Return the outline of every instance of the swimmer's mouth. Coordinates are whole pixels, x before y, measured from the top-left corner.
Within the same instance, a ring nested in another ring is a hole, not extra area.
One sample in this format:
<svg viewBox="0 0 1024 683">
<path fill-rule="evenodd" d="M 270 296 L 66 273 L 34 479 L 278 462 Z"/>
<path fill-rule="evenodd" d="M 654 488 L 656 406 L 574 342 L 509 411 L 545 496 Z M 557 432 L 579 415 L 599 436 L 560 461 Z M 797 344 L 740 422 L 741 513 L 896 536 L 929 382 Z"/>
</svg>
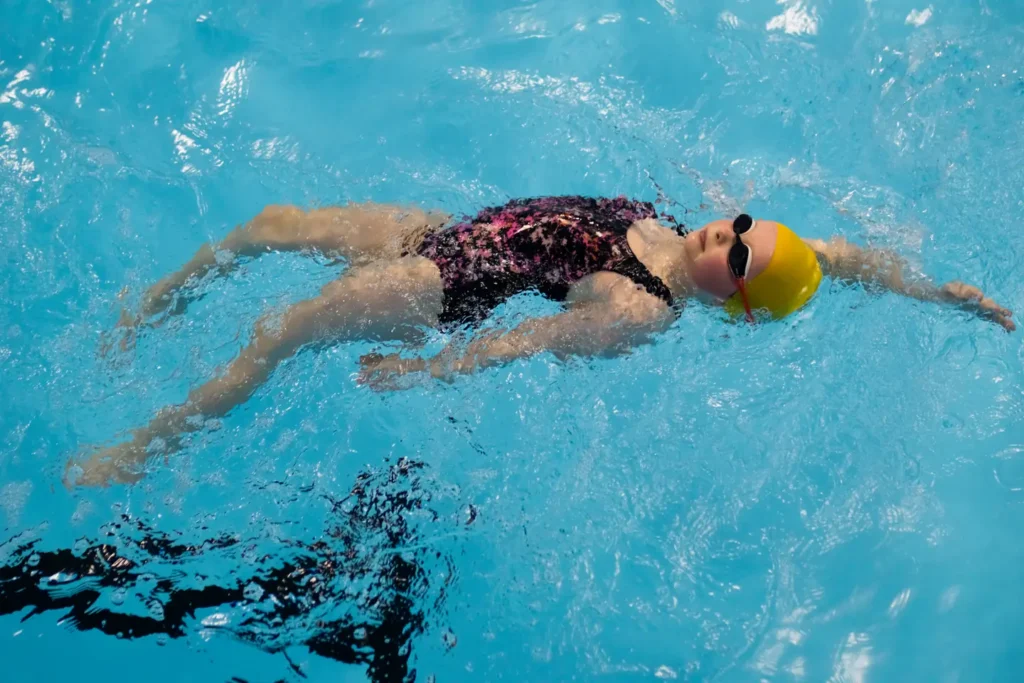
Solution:
<svg viewBox="0 0 1024 683">
<path fill-rule="evenodd" d="M 702 253 L 706 250 L 706 242 L 707 236 L 706 229 L 702 229 L 699 234 L 700 241 Z"/>
</svg>

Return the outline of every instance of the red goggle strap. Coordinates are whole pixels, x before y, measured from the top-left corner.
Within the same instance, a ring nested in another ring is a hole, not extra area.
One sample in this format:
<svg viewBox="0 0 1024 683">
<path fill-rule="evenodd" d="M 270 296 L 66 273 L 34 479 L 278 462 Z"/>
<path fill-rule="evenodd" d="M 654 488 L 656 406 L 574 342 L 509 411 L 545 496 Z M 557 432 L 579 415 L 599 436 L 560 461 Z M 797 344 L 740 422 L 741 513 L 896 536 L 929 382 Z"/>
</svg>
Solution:
<svg viewBox="0 0 1024 683">
<path fill-rule="evenodd" d="M 745 288 L 745 278 L 738 278 L 736 280 L 746 314 L 748 322 L 752 323 L 756 322 L 750 306 Z"/>
</svg>

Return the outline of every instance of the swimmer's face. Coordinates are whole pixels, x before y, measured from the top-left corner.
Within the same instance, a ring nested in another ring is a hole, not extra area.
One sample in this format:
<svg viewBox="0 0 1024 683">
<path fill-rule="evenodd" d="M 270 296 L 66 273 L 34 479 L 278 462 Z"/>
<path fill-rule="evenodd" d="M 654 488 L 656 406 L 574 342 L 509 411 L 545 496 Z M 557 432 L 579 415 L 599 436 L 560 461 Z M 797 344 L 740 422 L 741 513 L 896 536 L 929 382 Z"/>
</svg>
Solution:
<svg viewBox="0 0 1024 683">
<path fill-rule="evenodd" d="M 686 236 L 686 251 L 689 261 L 691 279 L 699 290 L 717 300 L 725 300 L 738 290 L 728 265 L 728 252 L 737 239 L 730 220 L 723 219 L 711 222 Z M 743 243 L 751 248 L 752 261 L 748 279 L 752 280 L 767 267 L 773 254 L 777 235 L 777 223 L 758 219 L 753 228 L 742 236 Z"/>
</svg>

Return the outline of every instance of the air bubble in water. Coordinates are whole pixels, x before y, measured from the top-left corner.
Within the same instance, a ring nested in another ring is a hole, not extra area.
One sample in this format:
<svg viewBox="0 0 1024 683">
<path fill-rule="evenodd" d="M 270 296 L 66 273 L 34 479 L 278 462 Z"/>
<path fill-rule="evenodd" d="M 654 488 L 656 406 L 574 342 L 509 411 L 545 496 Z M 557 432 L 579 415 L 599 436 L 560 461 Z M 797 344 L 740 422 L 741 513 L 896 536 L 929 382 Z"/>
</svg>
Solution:
<svg viewBox="0 0 1024 683">
<path fill-rule="evenodd" d="M 366 629 L 362 627 L 358 627 L 354 632 L 354 637 L 358 640 L 365 640 L 367 633 Z"/>
<path fill-rule="evenodd" d="M 443 641 L 445 645 L 449 650 L 455 647 L 457 643 L 457 637 L 451 630 L 447 630 L 443 635 Z"/>
<path fill-rule="evenodd" d="M 39 565 L 41 561 L 41 557 L 38 553 L 34 553 L 28 558 L 27 563 L 30 566 L 35 567 Z"/>
<path fill-rule="evenodd" d="M 68 468 L 66 475 L 67 481 L 73 483 L 78 482 L 84 473 L 84 469 L 78 464 L 74 464 Z"/>
<path fill-rule="evenodd" d="M 1005 489 L 1013 493 L 1021 493 L 1024 489 L 1024 446 L 1014 446 L 994 455 L 994 468 L 993 472 L 996 482 Z"/>
<path fill-rule="evenodd" d="M 149 603 L 149 614 L 154 620 L 161 621 L 164 619 L 164 606 L 158 601 L 154 600 Z"/>
<path fill-rule="evenodd" d="M 115 605 L 122 605 L 125 600 L 126 594 L 124 589 L 119 588 L 114 591 L 111 595 L 111 602 Z"/>
</svg>

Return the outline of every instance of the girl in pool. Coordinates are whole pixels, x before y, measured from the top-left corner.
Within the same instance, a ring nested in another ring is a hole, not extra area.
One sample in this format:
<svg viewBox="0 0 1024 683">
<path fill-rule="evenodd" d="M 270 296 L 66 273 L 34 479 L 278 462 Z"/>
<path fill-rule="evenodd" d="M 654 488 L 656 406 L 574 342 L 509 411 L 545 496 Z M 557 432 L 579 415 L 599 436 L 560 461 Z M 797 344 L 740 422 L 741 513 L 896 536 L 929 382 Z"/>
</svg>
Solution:
<svg viewBox="0 0 1024 683">
<path fill-rule="evenodd" d="M 216 252 L 253 257 L 272 251 L 314 250 L 343 256 L 351 266 L 317 296 L 289 307 L 279 318 L 260 320 L 251 342 L 221 375 L 192 391 L 184 404 L 162 410 L 126 442 L 97 453 L 82 463 L 69 463 L 69 482 L 91 485 L 135 481 L 153 443 L 173 451 L 181 435 L 207 418 L 224 415 L 249 397 L 280 362 L 308 344 L 364 339 L 415 342 L 425 327 L 472 329 L 500 303 L 518 293 L 534 290 L 565 305 L 562 312 L 522 323 L 512 330 L 477 335 L 464 346 L 455 343 L 433 358 L 370 355 L 362 358 L 360 380 L 378 388 L 390 388 L 398 377 L 451 379 L 455 376 L 547 351 L 559 358 L 621 354 L 669 328 L 682 304 L 691 297 L 722 306 L 730 313 L 751 320 L 781 318 L 803 306 L 815 294 L 822 276 L 887 289 L 915 299 L 956 304 L 1013 331 L 1012 313 L 984 296 L 977 288 L 955 281 L 939 287 L 922 277 L 910 277 L 893 253 L 859 248 L 842 240 L 803 240 L 781 223 L 746 216 L 712 222 L 695 231 L 684 231 L 646 202 L 568 196 L 513 201 L 504 206 L 486 209 L 470 220 L 452 223 L 443 214 L 385 205 L 354 205 L 305 211 L 291 206 L 272 206 L 227 236 L 217 247 L 205 246 L 179 271 L 162 280 L 146 292 L 138 318 L 121 320 L 129 328 L 171 307 L 178 314 L 188 301 L 177 292 L 214 269 L 223 275 L 235 261 L 216 257 Z"/>
</svg>

